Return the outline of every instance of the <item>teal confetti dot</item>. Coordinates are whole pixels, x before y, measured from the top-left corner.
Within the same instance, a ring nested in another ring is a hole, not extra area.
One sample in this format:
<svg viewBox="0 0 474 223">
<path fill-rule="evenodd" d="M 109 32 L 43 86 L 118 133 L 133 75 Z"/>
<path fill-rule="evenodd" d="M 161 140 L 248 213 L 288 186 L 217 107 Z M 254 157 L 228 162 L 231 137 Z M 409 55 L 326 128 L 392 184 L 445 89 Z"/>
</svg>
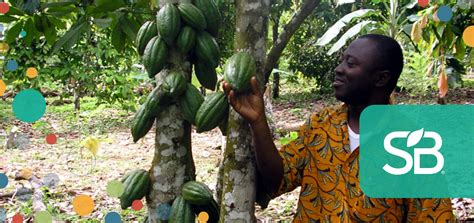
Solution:
<svg viewBox="0 0 474 223">
<path fill-rule="evenodd" d="M 8 184 L 8 178 L 5 174 L 1 173 L 0 174 L 0 189 L 1 189 L 5 188 Z"/>
<path fill-rule="evenodd" d="M 0 208 L 0 222 L 4 222 L 6 219 L 6 210 L 4 208 Z"/>
<path fill-rule="evenodd" d="M 34 222 L 37 223 L 52 223 L 53 218 L 52 218 L 51 214 L 47 211 L 41 211 L 35 214 L 35 218 Z"/>
<path fill-rule="evenodd" d="M 28 89 L 22 91 L 16 95 L 13 101 L 13 112 L 16 118 L 20 120 L 25 122 L 30 123 L 34 122 L 38 120 L 44 115 L 46 108 L 46 101 L 42 94 L 38 91 L 32 89 Z"/>
<path fill-rule="evenodd" d="M 440 21 L 444 22 L 448 22 L 452 17 L 453 13 L 451 8 L 447 6 L 442 6 L 438 9 L 437 14 L 437 15 Z"/>
<path fill-rule="evenodd" d="M 163 220 L 168 220 L 169 218 L 171 207 L 170 205 L 166 204 L 160 204 L 156 210 L 156 214 L 157 212 L 158 219 Z"/>
<path fill-rule="evenodd" d="M 22 30 L 19 35 L 20 35 L 21 38 L 24 38 L 26 36 L 27 32 L 24 30 Z"/>
<path fill-rule="evenodd" d="M 8 60 L 6 67 L 8 71 L 14 71 L 18 68 L 18 64 L 16 60 L 10 59 L 12 60 Z"/>
<path fill-rule="evenodd" d="M 116 212 L 109 212 L 105 217 L 105 223 L 120 223 L 122 222 L 121 219 L 120 215 Z"/>
</svg>

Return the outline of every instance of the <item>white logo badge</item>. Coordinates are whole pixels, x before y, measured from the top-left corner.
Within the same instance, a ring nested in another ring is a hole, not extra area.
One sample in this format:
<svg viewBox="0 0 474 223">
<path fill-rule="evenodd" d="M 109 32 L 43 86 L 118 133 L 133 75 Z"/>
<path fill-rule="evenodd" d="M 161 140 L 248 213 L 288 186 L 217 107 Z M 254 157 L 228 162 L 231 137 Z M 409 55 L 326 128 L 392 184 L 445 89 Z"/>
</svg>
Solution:
<svg viewBox="0 0 474 223">
<path fill-rule="evenodd" d="M 387 135 L 384 140 L 384 147 L 387 152 L 391 154 L 399 157 L 404 159 L 407 164 L 403 167 L 399 168 L 395 168 L 386 163 L 383 167 L 385 171 L 393 175 L 402 175 L 408 173 L 412 168 L 414 162 L 414 174 L 435 174 L 441 171 L 444 165 L 444 159 L 443 155 L 439 151 L 442 146 L 442 139 L 440 135 L 436 132 L 428 131 L 424 132 L 425 131 L 422 129 L 415 131 L 411 132 L 408 131 L 398 131 L 392 132 Z M 407 148 L 414 146 L 423 138 L 429 138 L 433 139 L 435 143 L 434 147 L 430 148 L 414 148 L 414 161 L 411 155 L 407 152 L 391 145 L 391 141 L 396 138 L 407 138 Z M 437 162 L 434 167 L 422 168 L 420 166 L 420 155 L 432 155 L 436 157 Z"/>
</svg>

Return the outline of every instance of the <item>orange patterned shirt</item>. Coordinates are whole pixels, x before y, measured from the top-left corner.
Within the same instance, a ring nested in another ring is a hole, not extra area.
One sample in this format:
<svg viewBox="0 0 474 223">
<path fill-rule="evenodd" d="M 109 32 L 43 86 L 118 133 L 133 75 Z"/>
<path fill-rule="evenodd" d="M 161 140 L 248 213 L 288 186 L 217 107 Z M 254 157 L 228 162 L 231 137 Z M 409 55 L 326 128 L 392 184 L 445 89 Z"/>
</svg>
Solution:
<svg viewBox="0 0 474 223">
<path fill-rule="evenodd" d="M 298 222 L 419 222 L 455 222 L 450 199 L 382 199 L 370 198 L 364 195 L 359 186 L 359 147 L 351 153 L 349 144 L 347 124 L 347 105 L 341 105 L 326 109 L 318 113 L 313 114 L 308 122 L 300 128 L 298 139 L 282 147 L 280 153 L 284 163 L 284 176 L 279 191 L 275 196 L 294 190 L 298 186 L 302 186 L 300 194 L 297 211 L 293 221 Z"/>
</svg>

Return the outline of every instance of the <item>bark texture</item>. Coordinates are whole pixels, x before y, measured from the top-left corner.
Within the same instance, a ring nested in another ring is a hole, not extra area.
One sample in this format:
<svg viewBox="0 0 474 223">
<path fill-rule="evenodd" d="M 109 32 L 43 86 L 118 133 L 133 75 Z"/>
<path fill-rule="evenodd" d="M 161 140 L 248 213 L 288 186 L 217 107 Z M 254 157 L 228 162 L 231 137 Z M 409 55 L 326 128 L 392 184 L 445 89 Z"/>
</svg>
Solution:
<svg viewBox="0 0 474 223">
<path fill-rule="evenodd" d="M 222 183 L 222 193 L 220 198 L 221 208 L 220 222 L 256 222 L 254 211 L 255 213 L 256 181 L 256 170 L 253 152 L 251 150 L 251 134 L 247 123 L 231 107 L 229 115 L 229 123 L 227 133 L 227 143 L 225 148 L 223 161 L 224 165 Z M 263 73 L 263 66 L 266 54 L 266 42 L 270 4 L 270 0 L 236 0 L 236 36 L 235 49 L 238 51 L 245 51 L 250 53 L 255 59 L 257 63 L 257 78 L 262 87 L 264 78 Z"/>
</svg>

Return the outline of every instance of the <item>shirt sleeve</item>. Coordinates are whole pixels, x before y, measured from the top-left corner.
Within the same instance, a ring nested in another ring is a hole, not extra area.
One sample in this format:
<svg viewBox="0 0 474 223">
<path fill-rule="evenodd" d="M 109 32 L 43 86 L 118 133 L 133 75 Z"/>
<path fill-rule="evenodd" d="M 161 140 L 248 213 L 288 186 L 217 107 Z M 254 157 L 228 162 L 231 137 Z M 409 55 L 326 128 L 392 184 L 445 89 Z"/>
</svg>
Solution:
<svg viewBox="0 0 474 223">
<path fill-rule="evenodd" d="M 284 171 L 282 181 L 279 188 L 277 192 L 278 193 L 273 196 L 277 196 L 282 194 L 293 190 L 297 187 L 301 185 L 304 170 L 306 166 L 309 162 L 307 155 L 307 146 L 305 143 L 307 135 L 310 131 L 309 130 L 311 127 L 311 117 L 305 124 L 300 127 L 297 139 L 293 140 L 288 144 L 282 147 L 279 151 L 281 157 L 283 162 Z"/>
<path fill-rule="evenodd" d="M 407 210 L 406 222 L 411 223 L 427 222 L 430 223 L 444 223 L 448 222 L 455 223 L 455 218 L 453 214 L 451 200 L 449 199 L 405 199 L 405 203 Z"/>
</svg>

